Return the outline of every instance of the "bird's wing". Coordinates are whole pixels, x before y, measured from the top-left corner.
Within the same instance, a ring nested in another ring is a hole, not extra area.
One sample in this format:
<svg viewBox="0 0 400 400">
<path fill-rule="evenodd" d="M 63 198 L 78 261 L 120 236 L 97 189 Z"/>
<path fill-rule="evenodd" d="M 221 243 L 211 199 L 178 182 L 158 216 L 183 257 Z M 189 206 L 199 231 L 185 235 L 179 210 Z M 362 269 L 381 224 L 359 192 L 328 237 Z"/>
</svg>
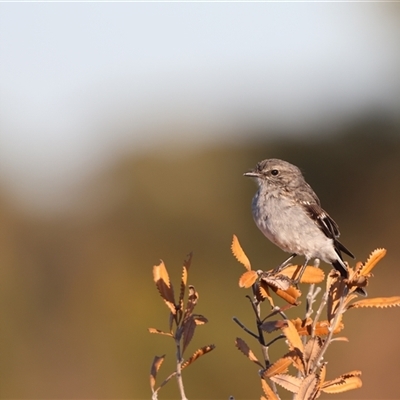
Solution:
<svg viewBox="0 0 400 400">
<path fill-rule="evenodd" d="M 335 250 L 341 259 L 341 251 L 353 258 L 354 256 L 338 239 L 340 235 L 339 229 L 337 223 L 323 210 L 319 204 L 305 201 L 302 201 L 302 204 L 306 211 L 315 221 L 325 235 L 329 238 L 333 239 Z"/>
<path fill-rule="evenodd" d="M 323 210 L 319 204 L 307 202 L 302 202 L 303 205 L 310 216 L 315 220 L 317 224 L 328 238 L 337 239 L 340 234 L 338 226 L 334 220 Z"/>
</svg>

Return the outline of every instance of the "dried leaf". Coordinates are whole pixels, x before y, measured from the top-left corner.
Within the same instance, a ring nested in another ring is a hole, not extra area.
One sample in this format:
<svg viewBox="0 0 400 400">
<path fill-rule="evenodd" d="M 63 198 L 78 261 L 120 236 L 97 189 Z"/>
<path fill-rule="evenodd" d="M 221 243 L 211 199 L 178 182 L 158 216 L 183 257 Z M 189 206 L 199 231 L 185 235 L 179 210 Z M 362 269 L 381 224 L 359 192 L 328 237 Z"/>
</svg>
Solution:
<svg viewBox="0 0 400 400">
<path fill-rule="evenodd" d="M 332 269 L 329 273 L 326 280 L 326 291 L 329 292 L 330 292 L 332 286 L 338 281 L 340 276 L 339 272 L 334 269 Z"/>
<path fill-rule="evenodd" d="M 316 325 L 315 329 L 314 334 L 318 336 L 324 336 L 328 334 L 329 332 L 329 322 L 326 320 L 322 321 L 319 321 Z M 339 333 L 344 327 L 344 325 L 341 320 L 341 317 L 333 331 L 334 335 L 335 334 Z"/>
<path fill-rule="evenodd" d="M 208 323 L 208 319 L 202 315 L 196 314 L 192 316 L 194 317 L 193 318 L 197 326 L 198 325 L 205 325 L 203 324 Z"/>
<path fill-rule="evenodd" d="M 298 305 L 297 299 L 300 297 L 301 293 L 299 290 L 292 286 L 287 289 L 288 290 L 283 291 L 283 290 L 272 287 L 271 288 L 277 295 L 287 302 L 292 305 Z"/>
<path fill-rule="evenodd" d="M 182 355 L 193 338 L 196 326 L 196 323 L 193 317 L 194 316 L 189 316 L 184 322 L 182 326 Z"/>
<path fill-rule="evenodd" d="M 316 374 L 310 374 L 304 378 L 302 382 L 296 395 L 296 400 L 308 400 L 315 399 L 318 390 L 319 384 L 319 380 Z"/>
<path fill-rule="evenodd" d="M 356 298 L 358 298 L 358 295 L 353 293 L 354 294 L 350 294 L 346 297 L 345 304 L 345 308 L 348 308 L 349 303 Z"/>
<path fill-rule="evenodd" d="M 362 268 L 360 272 L 361 275 L 368 276 L 369 274 L 376 265 L 386 254 L 386 249 L 382 248 L 378 248 L 371 253 L 368 259 Z"/>
<path fill-rule="evenodd" d="M 336 341 L 349 342 L 349 339 L 346 337 L 334 337 L 336 338 L 332 338 L 331 341 L 332 342 Z"/>
<path fill-rule="evenodd" d="M 307 284 L 319 283 L 323 281 L 325 277 L 325 275 L 322 269 L 310 265 L 307 266 L 301 279 L 299 283 L 309 283 Z M 281 275 L 285 275 L 291 279 L 295 279 L 300 270 L 302 266 L 300 265 L 293 265 L 286 268 L 280 272 Z"/>
<path fill-rule="evenodd" d="M 286 355 L 285 356 L 279 359 L 271 365 L 263 372 L 263 377 L 265 378 L 269 378 L 275 375 L 279 374 L 283 374 L 287 372 L 289 367 L 292 363 L 292 362 L 291 358 Z"/>
<path fill-rule="evenodd" d="M 331 321 L 334 317 L 338 308 L 340 302 L 342 297 L 344 296 L 344 292 L 346 287 L 346 284 L 342 278 L 337 278 L 339 279 L 334 280 L 331 286 L 330 286 L 328 299 L 327 304 L 327 309 L 328 321 Z"/>
<path fill-rule="evenodd" d="M 281 327 L 286 326 L 286 322 L 283 320 L 274 320 L 272 321 L 267 321 L 263 322 L 260 326 L 260 328 L 268 333 L 272 333 L 272 332 L 283 328 Z"/>
<path fill-rule="evenodd" d="M 291 320 L 295 326 L 297 331 L 300 336 L 311 335 L 312 331 L 312 325 L 313 321 L 310 317 L 306 320 L 302 320 L 299 318 Z M 318 321 L 315 327 L 314 335 L 319 336 L 326 336 L 329 332 L 328 327 L 329 329 L 329 324 L 328 320 Z M 343 323 L 341 322 L 337 324 L 337 325 L 334 331 L 335 334 L 340 332 L 344 327 Z"/>
<path fill-rule="evenodd" d="M 339 384 L 331 385 L 321 388 L 322 392 L 331 394 L 334 393 L 338 393 L 347 391 L 360 388 L 362 387 L 362 380 L 358 377 L 350 377 L 345 380 L 344 383 Z"/>
<path fill-rule="evenodd" d="M 161 296 L 171 311 L 175 316 L 176 310 L 175 304 L 173 287 L 170 281 L 168 273 L 163 261 L 161 260 L 160 264 L 153 267 L 153 278 L 157 288 Z"/>
<path fill-rule="evenodd" d="M 395 296 L 391 297 L 383 297 L 360 300 L 352 304 L 347 307 L 348 309 L 355 308 L 375 307 L 378 308 L 385 308 L 389 307 L 400 306 L 400 296 Z"/>
<path fill-rule="evenodd" d="M 324 362 L 321 367 L 320 370 L 319 376 L 320 380 L 320 385 L 323 385 L 325 381 L 326 375 L 326 364 L 328 363 Z"/>
<path fill-rule="evenodd" d="M 172 337 L 172 334 L 167 332 L 165 332 L 155 328 L 148 328 L 149 333 L 152 333 L 164 335 Z"/>
<path fill-rule="evenodd" d="M 287 390 L 293 393 L 297 393 L 302 383 L 301 379 L 290 375 L 284 374 L 279 374 L 271 377 L 270 379 Z"/>
<path fill-rule="evenodd" d="M 348 285 L 351 291 L 353 292 L 357 290 L 357 288 L 363 288 L 367 286 L 368 286 L 369 277 L 361 275 L 360 275 L 356 273 L 348 281 Z M 363 295 L 366 296 L 366 293 L 365 290 Z M 359 290 L 358 292 L 360 294 L 361 294 Z"/>
<path fill-rule="evenodd" d="M 183 309 L 183 301 L 186 288 L 187 285 L 188 271 L 190 267 L 192 258 L 192 253 L 190 253 L 187 258 L 187 259 L 184 260 L 183 265 L 182 273 L 180 290 L 179 303 L 180 309 Z"/>
<path fill-rule="evenodd" d="M 301 320 L 300 318 L 295 318 L 297 319 L 292 319 L 291 321 L 295 327 L 298 333 L 302 336 L 311 334 L 311 328 L 313 321 L 311 318 L 309 318 Z"/>
<path fill-rule="evenodd" d="M 304 348 L 304 361 L 306 366 L 306 370 L 307 372 L 311 371 L 314 366 L 314 363 L 319 354 L 323 344 L 322 339 L 318 336 L 316 336 L 309 339 Z"/>
<path fill-rule="evenodd" d="M 150 383 L 152 392 L 154 392 L 154 390 L 156 379 L 157 373 L 159 370 L 165 358 L 165 355 L 161 356 L 155 356 L 152 363 L 151 367 L 150 376 Z"/>
<path fill-rule="evenodd" d="M 263 391 L 266 397 L 266 400 L 280 400 L 270 387 L 267 382 L 263 379 L 261 379 L 261 383 Z M 263 398 L 263 397 L 264 396 L 260 397 Z"/>
<path fill-rule="evenodd" d="M 292 285 L 292 281 L 286 276 L 282 274 L 280 274 L 276 275 L 270 272 L 264 272 L 260 278 L 260 280 L 266 283 L 273 288 L 278 289 L 284 290 L 285 291 Z"/>
<path fill-rule="evenodd" d="M 256 281 L 258 279 L 258 275 L 256 271 L 250 270 L 242 274 L 239 280 L 239 287 L 243 288 L 248 288 L 252 286 Z"/>
<path fill-rule="evenodd" d="M 215 349 L 215 345 L 212 344 L 212 345 L 205 346 L 197 350 L 196 351 L 189 359 L 182 364 L 182 369 L 186 368 L 200 357 L 210 352 L 214 349 Z"/>
<path fill-rule="evenodd" d="M 287 325 L 282 327 L 282 331 L 286 337 L 289 343 L 289 347 L 292 349 L 298 349 L 302 355 L 304 351 L 304 346 L 295 326 L 290 320 L 286 320 L 287 324 L 285 324 Z"/>
<path fill-rule="evenodd" d="M 341 375 L 340 377 L 330 381 L 327 381 L 322 385 L 321 390 L 326 393 L 339 393 L 359 388 L 362 386 L 362 382 L 360 378 L 361 374 L 361 371 L 353 371 L 346 374 Z"/>
<path fill-rule="evenodd" d="M 232 241 L 231 248 L 232 252 L 235 257 L 248 271 L 251 270 L 251 266 L 250 262 L 248 258 L 244 252 L 240 244 L 236 235 L 233 235 L 233 239 Z"/>
<path fill-rule="evenodd" d="M 188 299 L 183 319 L 185 320 L 191 316 L 196 305 L 199 297 L 197 292 L 196 291 L 194 286 L 190 285 L 189 286 L 189 292 Z"/>
<path fill-rule="evenodd" d="M 303 354 L 297 349 L 295 349 L 286 354 L 285 356 L 289 356 L 291 359 L 294 367 L 299 371 L 300 371 L 302 376 L 306 375 L 305 374 L 305 365 L 303 357 Z"/>
<path fill-rule="evenodd" d="M 235 343 L 236 347 L 251 361 L 255 363 L 261 367 L 262 368 L 264 368 L 264 366 L 259 362 L 257 358 L 249 347 L 245 342 L 244 340 L 240 338 L 236 338 Z"/>
<path fill-rule="evenodd" d="M 269 288 L 267 284 L 264 282 L 260 281 L 259 286 L 258 294 L 264 299 L 267 298 L 272 308 L 274 307 L 274 303 L 272 298 L 269 292 Z M 258 300 L 258 295 L 257 298 Z"/>
</svg>

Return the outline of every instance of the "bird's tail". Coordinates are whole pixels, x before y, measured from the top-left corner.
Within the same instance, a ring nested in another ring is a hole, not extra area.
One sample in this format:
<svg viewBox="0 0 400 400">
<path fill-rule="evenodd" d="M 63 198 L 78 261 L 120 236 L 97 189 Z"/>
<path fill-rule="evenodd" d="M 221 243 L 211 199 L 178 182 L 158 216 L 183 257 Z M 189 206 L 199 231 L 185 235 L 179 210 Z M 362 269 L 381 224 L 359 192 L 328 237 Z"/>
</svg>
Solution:
<svg viewBox="0 0 400 400">
<path fill-rule="evenodd" d="M 343 278 L 348 278 L 348 271 L 346 266 L 342 260 L 338 259 L 334 261 L 333 260 L 332 264 L 334 268 L 338 271 Z"/>
</svg>

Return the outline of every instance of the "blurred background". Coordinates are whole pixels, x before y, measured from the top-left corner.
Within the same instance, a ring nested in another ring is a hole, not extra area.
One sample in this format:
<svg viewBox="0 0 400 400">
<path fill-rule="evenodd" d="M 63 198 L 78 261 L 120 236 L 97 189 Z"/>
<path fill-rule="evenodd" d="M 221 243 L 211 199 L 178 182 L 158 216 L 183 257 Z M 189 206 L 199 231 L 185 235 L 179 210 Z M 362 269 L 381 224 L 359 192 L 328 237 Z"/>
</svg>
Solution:
<svg viewBox="0 0 400 400">
<path fill-rule="evenodd" d="M 202 345 L 216 343 L 217 349 L 190 367 L 184 374 L 188 398 L 196 399 L 259 398 L 261 391 L 256 369 L 233 347 L 236 336 L 243 337 L 260 357 L 256 343 L 231 321 L 234 315 L 252 328 L 252 312 L 237 279 L 244 270 L 229 253 L 232 234 L 237 234 L 254 268 L 272 268 L 288 256 L 267 241 L 252 222 L 250 203 L 257 186 L 241 174 L 264 158 L 282 158 L 298 165 L 342 230 L 342 241 L 363 261 L 374 248 L 385 247 L 389 253 L 376 269 L 368 291 L 371 297 L 399 295 L 400 111 L 400 5 L 393 3 L 115 3 L 0 3 L 0 398 L 150 398 L 149 371 L 154 355 L 168 354 L 159 376 L 164 379 L 173 368 L 173 341 L 147 333 L 148 326 L 168 330 L 168 312 L 152 282 L 152 266 L 162 258 L 177 286 L 183 260 L 191 250 L 194 254 L 189 280 L 201 294 L 197 311 L 209 318 L 209 324 L 198 329 L 187 355 Z M 334 343 L 327 354 L 329 379 L 358 368 L 363 371 L 363 388 L 335 397 L 345 399 L 399 399 L 400 387 L 395 384 L 399 369 L 399 309 L 361 309 L 347 312 L 344 333 L 350 343 Z M 160 398 L 178 398 L 174 380 L 161 390 Z M 278 344 L 270 355 L 277 358 L 284 350 Z"/>
</svg>

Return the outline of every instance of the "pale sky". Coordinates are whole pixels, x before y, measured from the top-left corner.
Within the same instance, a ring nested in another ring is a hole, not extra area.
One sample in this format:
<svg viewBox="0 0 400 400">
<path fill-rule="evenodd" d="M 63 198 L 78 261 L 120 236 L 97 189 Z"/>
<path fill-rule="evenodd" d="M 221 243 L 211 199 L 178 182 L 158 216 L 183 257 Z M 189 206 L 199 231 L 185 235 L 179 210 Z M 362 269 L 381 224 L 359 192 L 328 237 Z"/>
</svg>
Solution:
<svg viewBox="0 0 400 400">
<path fill-rule="evenodd" d="M 400 110 L 400 3 L 0 3 L 0 183 L 18 196 L 31 196 L 32 201 L 54 198 L 84 174 L 94 170 L 122 149 L 142 150 L 169 139 L 174 127 L 181 127 L 179 141 L 184 144 L 210 142 L 217 127 L 225 133 L 216 140 L 227 141 L 237 139 L 240 127 L 257 126 L 273 130 L 285 130 L 295 134 L 319 127 L 337 124 L 365 110 L 379 109 L 397 116 Z"/>
</svg>

